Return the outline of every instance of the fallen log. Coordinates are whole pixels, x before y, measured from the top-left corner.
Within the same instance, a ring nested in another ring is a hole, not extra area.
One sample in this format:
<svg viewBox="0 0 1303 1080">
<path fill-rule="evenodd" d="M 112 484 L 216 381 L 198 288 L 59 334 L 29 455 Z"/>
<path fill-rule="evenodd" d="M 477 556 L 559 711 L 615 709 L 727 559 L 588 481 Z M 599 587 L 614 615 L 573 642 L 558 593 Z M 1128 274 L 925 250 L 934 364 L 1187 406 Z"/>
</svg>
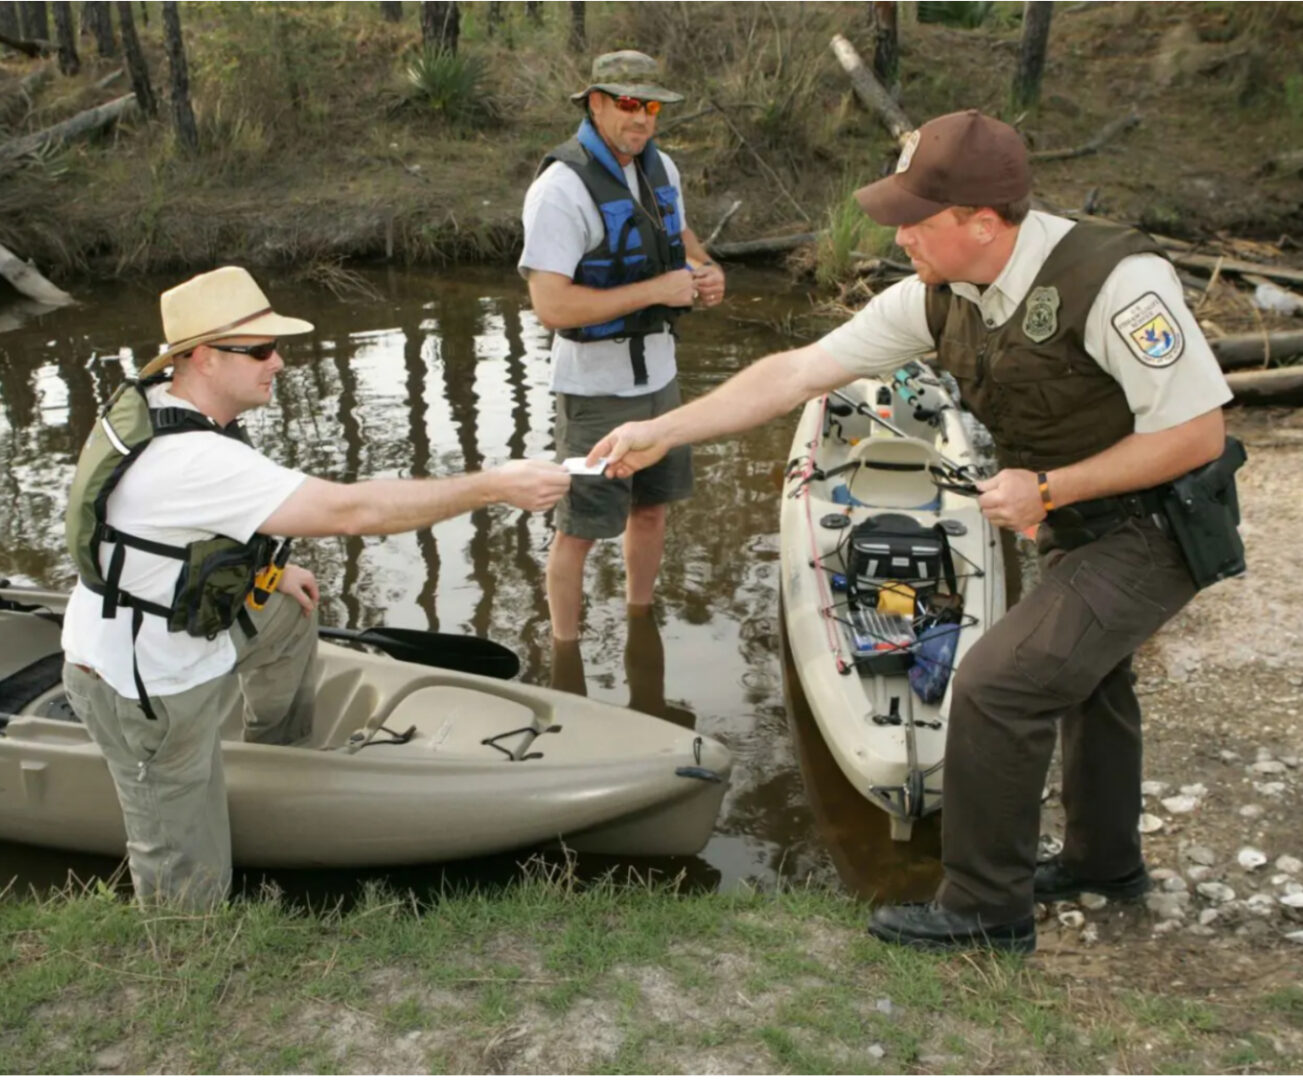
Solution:
<svg viewBox="0 0 1303 1080">
<path fill-rule="evenodd" d="M 52 54 L 55 50 L 55 46 L 50 42 L 43 39 L 36 39 L 26 40 L 12 37 L 0 32 L 0 43 L 33 58 Z"/>
<path fill-rule="evenodd" d="M 1255 274 L 1264 277 L 1296 283 L 1303 283 L 1303 270 L 1241 260 L 1229 259 L 1219 256 L 1171 252 L 1171 258 L 1177 265 L 1210 271 L 1220 266 L 1221 273 L 1233 273 L 1239 275 Z"/>
<path fill-rule="evenodd" d="M 1247 405 L 1303 405 L 1303 365 L 1254 371 L 1232 372 L 1225 377 L 1234 394 L 1235 403 Z"/>
<path fill-rule="evenodd" d="M 1100 148 L 1113 138 L 1137 125 L 1141 122 L 1141 115 L 1134 110 L 1125 116 L 1115 119 L 1107 124 L 1085 143 L 1075 148 L 1029 152 L 1029 160 L 1036 162 L 1063 160 L 1088 155 L 1098 152 Z"/>
<path fill-rule="evenodd" d="M 33 267 L 25 262 L 2 245 L 0 245 L 0 276 L 6 280 L 20 293 L 39 303 L 54 306 L 62 306 L 73 302 L 73 298 L 50 282 Z"/>
<path fill-rule="evenodd" d="M 1253 334 L 1231 335 L 1209 340 L 1210 347 L 1223 370 L 1230 370 L 1261 365 L 1271 361 L 1303 354 L 1303 331 L 1289 331 L 1269 334 Z"/>
<path fill-rule="evenodd" d="M 0 163 L 10 162 L 19 158 L 97 131 L 109 126 L 131 110 L 135 104 L 135 94 L 131 93 L 112 101 L 77 114 L 69 119 L 46 129 L 12 140 L 0 146 Z"/>
<path fill-rule="evenodd" d="M 915 126 L 862 60 L 852 44 L 843 35 L 837 34 L 831 40 L 831 47 L 850 79 L 856 95 L 865 106 L 877 115 L 897 143 L 903 147 L 906 138 L 914 130 Z"/>
<path fill-rule="evenodd" d="M 1303 172 L 1303 150 L 1293 150 L 1276 155 L 1261 165 L 1255 172 L 1255 176 L 1261 176 L 1277 174 L 1287 176 L 1296 173 Z"/>
<path fill-rule="evenodd" d="M 717 258 L 735 258 L 763 254 L 774 254 L 789 251 L 816 242 L 818 234 L 814 232 L 805 232 L 796 234 L 745 241 L 709 244 L 705 245 L 708 253 Z"/>
</svg>

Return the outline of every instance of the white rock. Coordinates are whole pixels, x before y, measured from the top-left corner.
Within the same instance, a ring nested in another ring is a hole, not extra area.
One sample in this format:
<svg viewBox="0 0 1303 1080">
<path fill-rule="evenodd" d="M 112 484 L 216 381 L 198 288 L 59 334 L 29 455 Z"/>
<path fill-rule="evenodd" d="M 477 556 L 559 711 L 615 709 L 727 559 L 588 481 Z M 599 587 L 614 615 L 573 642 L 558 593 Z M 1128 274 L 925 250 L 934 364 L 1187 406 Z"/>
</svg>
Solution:
<svg viewBox="0 0 1303 1080">
<path fill-rule="evenodd" d="M 1293 910 L 1303 910 L 1303 892 L 1296 892 L 1284 895 L 1280 900 L 1280 904 Z"/>
<path fill-rule="evenodd" d="M 1222 761 L 1228 763 L 1232 763 L 1240 759 L 1240 754 L 1232 750 L 1224 749 L 1220 751 L 1219 755 Z"/>
<path fill-rule="evenodd" d="M 1190 795 L 1179 795 L 1161 799 L 1161 805 L 1171 814 L 1183 814 L 1192 812 L 1199 804 L 1198 797 Z"/>
<path fill-rule="evenodd" d="M 1258 917 L 1269 917 L 1275 914 L 1277 905 L 1276 899 L 1268 894 L 1264 893 L 1255 893 L 1245 901 L 1246 909 Z"/>
<path fill-rule="evenodd" d="M 1171 787 L 1168 783 L 1161 781 L 1144 781 L 1141 786 L 1142 795 L 1157 797 L 1162 795 Z"/>
<path fill-rule="evenodd" d="M 1281 891 L 1283 895 L 1290 895 L 1299 893 L 1303 893 L 1303 882 L 1291 879 L 1282 883 Z"/>
<path fill-rule="evenodd" d="M 1139 832 L 1143 834 L 1151 834 L 1160 831 L 1163 827 L 1163 820 L 1154 814 L 1145 813 L 1140 816 L 1138 828 Z"/>
<path fill-rule="evenodd" d="M 1271 797 L 1279 797 L 1285 793 L 1286 785 L 1284 781 L 1267 781 L 1265 782 L 1254 782 L 1253 787 L 1260 794 Z"/>
<path fill-rule="evenodd" d="M 1278 759 L 1288 767 L 1292 769 L 1298 769 L 1301 760 L 1296 756 L 1290 755 L 1288 756 L 1282 756 Z"/>
<path fill-rule="evenodd" d="M 1207 789 L 1205 785 L 1201 783 L 1194 783 L 1196 784 L 1184 785 L 1179 788 L 1181 794 L 1197 798 L 1201 798 L 1207 794 Z"/>
<path fill-rule="evenodd" d="M 1182 923 L 1179 918 L 1173 918 L 1164 920 L 1155 924 L 1153 930 L 1155 935 L 1165 934 L 1181 928 Z"/>
<path fill-rule="evenodd" d="M 1108 903 L 1108 899 L 1102 895 L 1086 892 L 1084 892 L 1079 895 L 1078 901 L 1082 908 L 1091 911 L 1097 911 L 1103 909 Z"/>
<path fill-rule="evenodd" d="M 1292 855 L 1285 854 L 1278 857 L 1274 864 L 1277 869 L 1287 874 L 1297 874 L 1303 871 L 1303 861 Z"/>
<path fill-rule="evenodd" d="M 1259 760 L 1249 767 L 1251 772 L 1261 775 L 1281 774 L 1287 771 L 1288 767 L 1281 762 L 1272 760 Z"/>
<path fill-rule="evenodd" d="M 1204 845 L 1192 844 L 1183 851 L 1185 859 L 1190 862 L 1204 866 L 1212 866 L 1217 862 L 1217 856 L 1212 849 Z"/>
<path fill-rule="evenodd" d="M 1187 872 L 1187 877 L 1189 881 L 1196 883 L 1208 880 L 1215 872 L 1213 867 L 1207 866 L 1193 866 Z"/>
<path fill-rule="evenodd" d="M 1093 924 L 1088 924 L 1081 930 L 1080 939 L 1085 945 L 1093 945 L 1097 943 L 1099 938 L 1099 931 L 1097 926 Z"/>
<path fill-rule="evenodd" d="M 1284 935 L 1286 939 L 1297 944 L 1303 945 L 1303 930 L 1288 933 Z"/>
<path fill-rule="evenodd" d="M 1162 888 L 1165 892 L 1176 893 L 1184 893 L 1189 891 L 1186 881 L 1181 876 L 1174 876 L 1162 881 Z"/>
<path fill-rule="evenodd" d="M 1184 915 L 1184 906 L 1188 898 L 1188 894 L 1152 893 L 1146 897 L 1146 906 L 1154 914 L 1161 919 L 1181 919 Z"/>
<path fill-rule="evenodd" d="M 875 1043 L 868 1047 L 867 1051 L 870 1056 L 876 1059 L 882 1059 L 885 1055 L 885 1049 L 879 1044 Z"/>
<path fill-rule="evenodd" d="M 1200 895 L 1216 903 L 1224 903 L 1235 899 L 1235 893 L 1233 889 L 1223 883 L 1215 882 L 1204 882 L 1195 887 Z"/>
<path fill-rule="evenodd" d="M 1270 749 L 1266 747 L 1258 746 L 1255 751 L 1255 760 L 1258 762 L 1274 760 L 1274 755 Z"/>
<path fill-rule="evenodd" d="M 1079 929 L 1085 925 L 1086 919 L 1084 914 L 1080 910 L 1063 911 L 1058 916 L 1058 920 L 1061 925 L 1070 929 Z"/>
<path fill-rule="evenodd" d="M 1207 926 L 1211 924 L 1221 917 L 1221 909 L 1215 908 L 1206 908 L 1199 913 L 1198 920 L 1200 925 Z"/>
<path fill-rule="evenodd" d="M 1255 847 L 1244 847 L 1237 853 L 1237 861 L 1242 868 L 1248 871 L 1253 871 L 1265 865 L 1268 859 L 1265 853 Z"/>
<path fill-rule="evenodd" d="M 1245 804 L 1239 808 L 1238 814 L 1244 818 L 1253 819 L 1259 817 L 1264 813 L 1263 808 L 1256 804 Z"/>
<path fill-rule="evenodd" d="M 875 1007 L 878 1012 L 887 1015 L 891 1015 L 894 1009 L 892 1001 L 888 998 L 884 998 L 877 1001 Z"/>
<path fill-rule="evenodd" d="M 1149 875 L 1152 881 L 1161 882 L 1180 876 L 1178 872 L 1172 869 L 1164 867 L 1156 867 L 1149 871 Z"/>
</svg>

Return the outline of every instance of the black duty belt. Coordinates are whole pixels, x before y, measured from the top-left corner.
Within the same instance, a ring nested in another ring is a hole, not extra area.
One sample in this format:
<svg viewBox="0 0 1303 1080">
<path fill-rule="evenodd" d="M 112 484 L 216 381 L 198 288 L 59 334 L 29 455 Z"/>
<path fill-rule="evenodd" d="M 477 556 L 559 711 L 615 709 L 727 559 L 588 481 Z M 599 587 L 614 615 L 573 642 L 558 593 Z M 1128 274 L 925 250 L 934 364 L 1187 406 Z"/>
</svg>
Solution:
<svg viewBox="0 0 1303 1080">
<path fill-rule="evenodd" d="M 1128 494 L 1081 501 L 1049 512 L 1046 519 L 1052 527 L 1092 525 L 1109 521 L 1119 521 L 1127 517 L 1144 518 L 1163 512 L 1160 489 L 1154 488 Z"/>
</svg>

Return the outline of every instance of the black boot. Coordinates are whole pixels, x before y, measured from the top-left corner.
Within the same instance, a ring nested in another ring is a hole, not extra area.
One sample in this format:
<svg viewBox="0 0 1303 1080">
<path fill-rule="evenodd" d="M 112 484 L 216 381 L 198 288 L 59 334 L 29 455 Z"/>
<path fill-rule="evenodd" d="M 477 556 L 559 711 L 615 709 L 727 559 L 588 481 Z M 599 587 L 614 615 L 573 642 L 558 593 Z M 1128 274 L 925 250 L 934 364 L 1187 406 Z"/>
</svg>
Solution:
<svg viewBox="0 0 1303 1080">
<path fill-rule="evenodd" d="M 1036 931 L 1034 918 L 1030 915 L 1016 921 L 994 924 L 979 916 L 948 911 L 934 902 L 879 906 L 873 913 L 868 926 L 870 934 L 885 941 L 930 950 L 983 948 L 1020 953 L 1032 953 L 1036 946 Z"/>
<path fill-rule="evenodd" d="M 1091 880 L 1077 874 L 1063 865 L 1059 856 L 1037 866 L 1034 875 L 1034 899 L 1040 903 L 1074 898 L 1084 892 L 1119 900 L 1134 899 L 1144 895 L 1152 886 L 1144 864 L 1128 875 L 1106 880 Z"/>
</svg>

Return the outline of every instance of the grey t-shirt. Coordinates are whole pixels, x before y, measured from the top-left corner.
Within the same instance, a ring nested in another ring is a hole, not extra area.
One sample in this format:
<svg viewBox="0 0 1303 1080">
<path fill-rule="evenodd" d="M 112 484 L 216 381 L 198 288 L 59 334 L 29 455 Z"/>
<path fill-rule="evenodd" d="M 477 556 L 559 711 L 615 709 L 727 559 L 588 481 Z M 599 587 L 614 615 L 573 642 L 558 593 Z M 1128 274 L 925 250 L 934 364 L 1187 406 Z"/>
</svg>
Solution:
<svg viewBox="0 0 1303 1080">
<path fill-rule="evenodd" d="M 556 273 L 572 278 L 583 255 L 598 244 L 606 233 L 600 213 L 579 176 L 570 167 L 556 161 L 527 189 L 522 216 L 526 240 L 517 268 L 525 278 L 534 270 Z M 636 386 L 627 344 L 620 341 L 574 342 L 555 333 L 552 344 L 552 391 L 582 396 L 635 396 L 653 392 L 667 385 L 676 375 L 674 337 L 667 331 L 645 337 L 645 356 L 649 382 Z M 678 213 L 684 223 L 680 175 L 674 163 L 664 152 L 660 154 L 670 182 L 680 191 Z M 633 162 L 625 167 L 626 180 L 636 199 L 639 188 Z"/>
</svg>

